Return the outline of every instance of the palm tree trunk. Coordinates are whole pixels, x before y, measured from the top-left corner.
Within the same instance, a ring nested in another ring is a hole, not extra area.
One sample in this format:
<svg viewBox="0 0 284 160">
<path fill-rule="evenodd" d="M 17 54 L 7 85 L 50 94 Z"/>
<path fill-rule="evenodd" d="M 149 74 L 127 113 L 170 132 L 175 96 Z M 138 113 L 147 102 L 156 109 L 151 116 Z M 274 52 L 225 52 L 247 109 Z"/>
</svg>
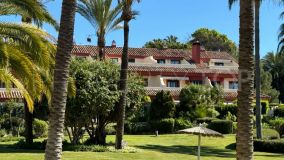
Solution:
<svg viewBox="0 0 284 160">
<path fill-rule="evenodd" d="M 27 105 L 27 103 L 24 99 L 24 105 L 25 121 L 25 142 L 28 144 L 32 144 L 33 142 L 33 113 L 30 112 Z"/>
<path fill-rule="evenodd" d="M 260 16 L 259 18 L 260 8 L 260 0 L 255 0 L 255 73 L 256 99 L 256 121 L 257 137 L 258 139 L 262 139 L 262 134 L 261 115 L 261 110 L 260 93 L 261 92 L 260 89 L 261 82 L 260 77 L 260 35 L 259 37 L 260 31 L 259 24 Z"/>
<path fill-rule="evenodd" d="M 125 110 L 126 105 L 127 87 L 127 82 L 128 64 L 128 49 L 129 31 L 129 21 L 124 21 L 124 44 L 122 58 L 121 68 L 120 75 L 120 79 L 119 90 L 122 91 L 119 101 L 118 106 L 118 113 L 116 137 L 116 149 L 121 149 L 123 148 L 122 144 L 124 132 L 124 128 Z"/>
<path fill-rule="evenodd" d="M 98 43 L 99 53 L 99 57 L 101 61 L 105 59 L 105 53 L 104 55 L 105 51 L 104 53 L 105 43 L 105 38 L 100 36 L 98 36 Z"/>
<path fill-rule="evenodd" d="M 253 0 L 240 0 L 240 38 L 239 55 L 240 53 L 239 60 L 239 79 L 238 102 L 238 116 L 237 145 L 236 149 L 237 153 L 237 160 L 253 160 L 253 110 L 252 103 L 254 98 L 253 94 L 254 84 L 254 56 L 253 58 L 254 45 L 253 41 L 254 35 L 254 17 Z"/>
<path fill-rule="evenodd" d="M 76 0 L 63 0 L 62 5 L 62 9 L 60 26 L 58 40 L 56 58 L 56 62 L 54 72 L 54 82 L 51 106 L 50 111 L 49 121 L 48 138 L 46 146 L 45 155 L 45 160 L 60 160 L 62 155 L 62 141 L 64 126 L 65 110 L 67 95 L 67 80 L 69 76 L 69 69 L 68 71 L 71 56 L 71 52 L 73 45 L 74 23 L 75 20 Z"/>
</svg>

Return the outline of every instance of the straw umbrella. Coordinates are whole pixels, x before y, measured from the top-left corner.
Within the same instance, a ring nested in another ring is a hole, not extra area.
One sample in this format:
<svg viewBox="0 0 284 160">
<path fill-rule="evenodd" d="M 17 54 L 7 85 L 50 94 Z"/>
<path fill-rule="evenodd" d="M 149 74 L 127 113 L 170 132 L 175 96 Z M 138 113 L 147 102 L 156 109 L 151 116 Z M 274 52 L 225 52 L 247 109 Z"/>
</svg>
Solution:
<svg viewBox="0 0 284 160">
<path fill-rule="evenodd" d="M 198 158 L 196 159 L 200 160 L 200 148 L 201 140 L 201 136 L 218 137 L 222 137 L 224 136 L 220 133 L 210 129 L 206 128 L 201 125 L 198 127 L 190 128 L 182 130 L 177 131 L 180 133 L 192 134 L 197 135 L 198 135 Z"/>
</svg>

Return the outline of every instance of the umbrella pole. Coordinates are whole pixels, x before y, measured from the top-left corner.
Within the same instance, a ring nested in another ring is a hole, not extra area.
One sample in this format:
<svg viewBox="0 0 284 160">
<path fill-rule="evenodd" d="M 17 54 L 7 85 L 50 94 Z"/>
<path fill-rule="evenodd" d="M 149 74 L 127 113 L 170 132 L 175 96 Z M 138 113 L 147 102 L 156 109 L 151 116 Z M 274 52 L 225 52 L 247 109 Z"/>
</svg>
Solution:
<svg viewBox="0 0 284 160">
<path fill-rule="evenodd" d="M 200 152 L 201 138 L 201 134 L 199 134 L 198 139 L 198 160 L 200 160 Z"/>
</svg>

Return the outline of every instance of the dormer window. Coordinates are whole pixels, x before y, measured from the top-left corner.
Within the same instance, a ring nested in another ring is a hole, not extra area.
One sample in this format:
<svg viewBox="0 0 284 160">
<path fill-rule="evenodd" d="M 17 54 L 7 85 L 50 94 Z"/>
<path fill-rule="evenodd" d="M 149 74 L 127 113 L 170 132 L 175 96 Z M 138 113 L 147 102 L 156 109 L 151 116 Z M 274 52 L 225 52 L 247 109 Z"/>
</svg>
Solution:
<svg viewBox="0 0 284 160">
<path fill-rule="evenodd" d="M 181 61 L 179 60 L 171 60 L 171 64 L 181 64 Z"/>
<path fill-rule="evenodd" d="M 129 59 L 128 62 L 131 63 L 135 63 L 135 59 Z"/>
<path fill-rule="evenodd" d="M 157 59 L 157 63 L 160 64 L 165 64 L 166 63 L 165 59 Z"/>
<path fill-rule="evenodd" d="M 224 63 L 222 62 L 215 62 L 214 65 L 217 66 L 224 66 Z"/>
</svg>

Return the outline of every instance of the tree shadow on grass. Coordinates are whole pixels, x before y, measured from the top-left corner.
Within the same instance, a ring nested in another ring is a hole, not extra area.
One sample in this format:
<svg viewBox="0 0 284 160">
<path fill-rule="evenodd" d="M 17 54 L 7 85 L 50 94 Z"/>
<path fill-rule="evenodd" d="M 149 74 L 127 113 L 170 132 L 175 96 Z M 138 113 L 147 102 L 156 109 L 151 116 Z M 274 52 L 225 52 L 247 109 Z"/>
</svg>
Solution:
<svg viewBox="0 0 284 160">
<path fill-rule="evenodd" d="M 152 145 L 145 145 L 141 146 L 134 146 L 141 149 L 158 151 L 164 153 L 177 153 L 182 154 L 197 155 L 197 147 L 195 146 L 190 146 L 176 145 L 170 146 Z M 201 149 L 201 156 L 212 157 L 225 157 L 234 158 L 235 156 L 236 155 L 229 150 L 222 149 L 218 149 L 211 147 L 202 146 Z"/>
<path fill-rule="evenodd" d="M 36 150 L 24 149 L 20 149 L 16 148 L 13 144 L 0 144 L 0 153 L 44 153 L 44 150 Z"/>
</svg>

